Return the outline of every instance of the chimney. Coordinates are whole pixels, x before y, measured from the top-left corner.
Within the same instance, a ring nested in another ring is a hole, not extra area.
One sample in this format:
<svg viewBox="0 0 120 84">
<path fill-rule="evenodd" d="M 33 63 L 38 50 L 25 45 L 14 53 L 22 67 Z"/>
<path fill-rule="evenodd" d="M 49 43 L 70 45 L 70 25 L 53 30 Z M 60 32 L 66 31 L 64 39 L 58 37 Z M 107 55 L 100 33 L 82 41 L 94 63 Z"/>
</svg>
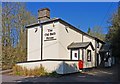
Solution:
<svg viewBox="0 0 120 84">
<path fill-rule="evenodd" d="M 38 20 L 45 21 L 45 20 L 49 20 L 50 18 L 50 9 L 48 8 L 44 8 L 39 10 L 38 11 Z"/>
</svg>

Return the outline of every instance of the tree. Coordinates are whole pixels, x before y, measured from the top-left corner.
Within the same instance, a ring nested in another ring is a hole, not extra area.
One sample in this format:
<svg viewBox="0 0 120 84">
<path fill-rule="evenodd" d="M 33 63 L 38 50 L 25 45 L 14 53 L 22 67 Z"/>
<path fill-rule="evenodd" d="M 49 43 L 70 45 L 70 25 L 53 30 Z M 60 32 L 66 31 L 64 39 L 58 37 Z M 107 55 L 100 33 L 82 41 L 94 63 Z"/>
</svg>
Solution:
<svg viewBox="0 0 120 84">
<path fill-rule="evenodd" d="M 2 10 L 2 6 L 0 2 L 0 68 L 2 68 L 2 48 L 1 39 L 2 37 L 1 38 L 2 34 L 2 14 L 1 16 Z"/>
<path fill-rule="evenodd" d="M 2 67 L 3 69 L 12 68 L 13 65 L 17 62 L 21 61 L 25 61 L 26 59 L 26 32 L 25 25 L 29 24 L 36 21 L 36 17 L 31 14 L 31 12 L 29 12 L 26 8 L 26 7 L 25 3 L 14 2 L 14 3 L 9 2 L 5 2 L 4 4 L 3 2 L 2 9 L 2 29 L 3 27 L 2 31 L 3 35 L 2 36 Z"/>
<path fill-rule="evenodd" d="M 87 33 L 90 34 L 91 30 L 89 26 Z"/>
<path fill-rule="evenodd" d="M 105 33 L 104 35 L 102 28 L 100 26 L 96 26 L 91 29 L 88 29 L 88 34 L 92 36 L 96 37 L 104 41 L 105 37 Z"/>
<path fill-rule="evenodd" d="M 113 56 L 118 57 L 120 60 L 120 50 L 119 52 L 120 48 L 120 7 L 119 5 L 118 10 L 113 16 L 110 21 L 111 26 L 110 24 L 109 29 L 109 31 L 106 37 L 106 41 L 110 42 L 112 50 L 112 52 Z"/>
</svg>

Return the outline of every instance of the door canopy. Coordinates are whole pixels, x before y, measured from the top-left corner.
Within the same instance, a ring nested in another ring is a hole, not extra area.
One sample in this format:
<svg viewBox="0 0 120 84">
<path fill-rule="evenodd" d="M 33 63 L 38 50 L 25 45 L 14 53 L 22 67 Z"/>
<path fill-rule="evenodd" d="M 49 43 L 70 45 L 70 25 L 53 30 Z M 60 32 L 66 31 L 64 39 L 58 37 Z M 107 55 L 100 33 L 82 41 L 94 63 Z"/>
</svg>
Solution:
<svg viewBox="0 0 120 84">
<path fill-rule="evenodd" d="M 91 46 L 93 51 L 94 49 L 94 48 L 91 42 L 73 42 L 69 45 L 68 46 L 67 48 L 70 49 L 85 49 L 89 47 L 87 46 Z"/>
</svg>

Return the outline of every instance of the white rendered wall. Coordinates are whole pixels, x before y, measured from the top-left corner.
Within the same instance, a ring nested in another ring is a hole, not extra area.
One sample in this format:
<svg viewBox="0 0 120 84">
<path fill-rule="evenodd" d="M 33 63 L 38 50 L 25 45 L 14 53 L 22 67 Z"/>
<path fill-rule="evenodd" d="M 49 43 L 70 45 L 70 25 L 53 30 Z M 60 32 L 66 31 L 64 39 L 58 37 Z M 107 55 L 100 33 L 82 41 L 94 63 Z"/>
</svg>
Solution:
<svg viewBox="0 0 120 84">
<path fill-rule="evenodd" d="M 84 63 L 83 67 L 86 68 L 92 68 L 94 66 L 95 62 L 95 57 L 93 56 L 95 56 L 91 47 L 90 45 L 88 48 L 84 50 L 85 54 L 84 52 L 84 62 L 82 63 Z M 91 61 L 87 61 L 87 49 L 90 50 L 91 50 Z"/>
<path fill-rule="evenodd" d="M 102 46 L 102 44 L 103 43 L 99 42 L 99 49 L 98 47 L 96 53 L 98 53 L 99 55 L 99 65 L 101 62 L 101 56 L 100 56 L 99 52 Z"/>
<path fill-rule="evenodd" d="M 35 69 L 33 68 L 38 67 L 42 64 L 42 65 L 45 69 L 46 70 L 48 71 L 46 72 L 51 72 L 56 70 L 59 66 L 60 63 L 62 63 L 62 61 L 41 61 L 37 62 L 33 62 L 21 63 L 16 64 L 19 65 L 23 67 L 25 67 L 29 69 Z M 62 72 L 62 71 L 61 70 L 61 72 Z"/>
<path fill-rule="evenodd" d="M 82 51 L 82 49 L 79 49 L 80 54 L 79 58 L 80 56 L 79 60 L 83 60 Z M 84 53 L 83 52 L 83 54 L 84 54 Z"/>
<path fill-rule="evenodd" d="M 95 48 L 95 39 L 86 35 L 83 35 L 83 42 L 91 42 L 94 48 Z"/>
<path fill-rule="evenodd" d="M 27 61 L 30 61 L 30 60 L 41 60 L 41 28 L 37 26 L 37 27 L 29 28 L 27 29 Z M 37 31 L 36 30 L 37 30 Z M 36 32 L 35 31 L 36 31 Z"/>
<path fill-rule="evenodd" d="M 55 71 L 59 74 L 65 74 L 69 73 L 78 72 L 79 71 L 78 68 L 78 62 L 76 61 L 38 61 L 40 62 L 35 62 L 21 63 L 16 64 L 19 65 L 23 67 L 25 67 L 29 69 L 34 69 L 35 67 L 39 67 L 41 65 L 44 67 L 47 72 L 52 73 L 50 72 Z"/>
<path fill-rule="evenodd" d="M 84 35 L 83 38 L 83 42 L 91 42 L 94 48 L 95 49 L 95 39 L 90 37 L 86 35 Z M 90 66 L 91 68 L 91 64 L 93 68 L 95 65 L 95 50 L 94 51 L 92 50 L 91 49 L 92 59 L 93 60 L 92 64 L 88 62 L 87 64 L 89 68 Z M 87 52 L 87 51 L 86 50 L 86 52 Z M 86 55 L 87 57 L 87 54 Z"/>
<path fill-rule="evenodd" d="M 100 48 L 101 50 L 102 45 L 103 44 L 99 42 L 99 48 L 97 48 L 97 53 L 99 53 Z"/>
<path fill-rule="evenodd" d="M 58 26 L 58 22 L 57 22 L 55 23 L 54 23 L 43 25 L 43 59 L 60 59 L 59 54 L 59 43 L 58 41 L 59 37 L 58 39 L 59 32 L 58 31 L 59 27 Z M 45 34 L 48 33 L 48 29 L 52 29 L 53 30 L 52 33 L 54 32 L 57 34 L 50 36 L 53 37 L 57 40 L 46 41 L 45 42 L 46 38 Z M 53 26 L 54 24 L 54 28 Z"/>
<path fill-rule="evenodd" d="M 61 23 L 59 24 L 59 41 L 58 42 L 59 42 L 59 57 L 60 57 L 60 59 L 70 59 L 70 50 L 67 49 L 67 46 L 70 45 L 72 42 L 82 42 L 82 35 L 81 34 L 70 28 L 69 28 L 69 26 L 65 26 L 64 24 Z M 66 28 L 67 28 L 67 31 L 66 31 Z M 68 32 L 67 32 L 68 31 Z"/>
<path fill-rule="evenodd" d="M 43 59 L 70 59 L 70 50 L 67 49 L 67 46 L 71 44 L 73 42 L 82 42 L 82 33 L 80 33 L 70 28 L 68 28 L 70 27 L 59 22 L 54 22 L 56 23 L 52 23 L 43 25 L 43 55 Z M 40 60 L 41 58 L 41 28 L 35 27 L 33 28 L 29 28 L 28 31 L 28 47 L 27 51 L 28 49 L 27 56 L 27 61 L 34 60 Z M 57 40 L 48 41 L 44 41 L 45 40 L 44 35 L 46 33 L 47 29 L 53 29 L 56 33 L 53 37 L 57 38 L 55 39 Z M 92 44 L 94 47 L 95 49 L 95 39 L 92 38 L 86 35 L 83 35 L 83 42 L 92 42 Z M 91 49 L 92 59 L 93 63 L 86 63 L 88 64 L 84 66 L 86 67 L 90 67 L 95 66 L 95 51 L 92 51 Z M 80 48 L 80 58 L 82 61 L 82 51 Z M 84 59 L 86 58 L 87 54 L 85 50 L 84 51 Z M 35 34 L 35 28 L 38 28 L 37 32 Z M 67 32 L 66 30 L 67 27 Z M 53 26 L 54 24 L 54 28 Z"/>
</svg>

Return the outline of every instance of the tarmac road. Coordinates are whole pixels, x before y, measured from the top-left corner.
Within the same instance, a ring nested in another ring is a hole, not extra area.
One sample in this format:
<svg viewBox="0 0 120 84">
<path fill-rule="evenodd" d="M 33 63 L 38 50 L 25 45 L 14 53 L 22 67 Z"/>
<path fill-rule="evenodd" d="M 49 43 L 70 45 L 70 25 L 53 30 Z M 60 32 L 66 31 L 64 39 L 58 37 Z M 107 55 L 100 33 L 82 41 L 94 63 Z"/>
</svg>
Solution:
<svg viewBox="0 0 120 84">
<path fill-rule="evenodd" d="M 2 82 L 14 82 L 18 83 L 25 82 L 118 82 L 118 78 L 117 73 L 118 75 L 117 67 L 113 67 L 111 68 L 102 68 L 94 69 L 88 72 L 80 73 L 71 74 L 57 77 L 24 77 L 20 76 L 6 75 L 7 74 L 2 75 Z"/>
</svg>

